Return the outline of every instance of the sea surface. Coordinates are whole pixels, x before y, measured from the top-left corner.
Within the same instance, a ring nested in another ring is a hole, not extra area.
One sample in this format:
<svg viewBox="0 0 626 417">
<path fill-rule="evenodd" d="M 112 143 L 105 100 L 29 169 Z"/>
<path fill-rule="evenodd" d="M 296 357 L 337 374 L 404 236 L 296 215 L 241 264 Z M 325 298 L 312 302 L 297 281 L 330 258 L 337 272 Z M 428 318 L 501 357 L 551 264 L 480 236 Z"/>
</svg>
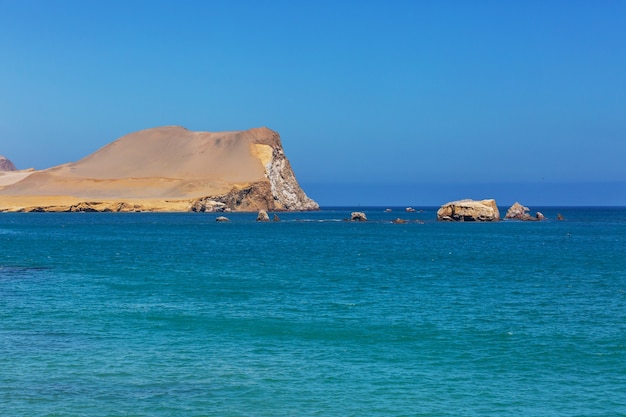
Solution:
<svg viewBox="0 0 626 417">
<path fill-rule="evenodd" d="M 428 207 L 413 213 L 361 207 L 324 209 L 313 213 L 279 213 L 281 222 L 256 223 L 256 214 L 229 213 L 230 223 L 216 223 L 217 214 L 85 213 L 42 213 L 0 214 L 0 416 L 626 416 L 626 208 L 539 208 L 548 218 L 546 222 L 436 223 L 436 208 Z M 361 224 L 343 221 L 354 210 L 364 211 L 370 221 Z M 391 224 L 396 217 L 410 220 L 409 224 Z M 566 220 L 556 221 L 559 212 Z"/>
</svg>

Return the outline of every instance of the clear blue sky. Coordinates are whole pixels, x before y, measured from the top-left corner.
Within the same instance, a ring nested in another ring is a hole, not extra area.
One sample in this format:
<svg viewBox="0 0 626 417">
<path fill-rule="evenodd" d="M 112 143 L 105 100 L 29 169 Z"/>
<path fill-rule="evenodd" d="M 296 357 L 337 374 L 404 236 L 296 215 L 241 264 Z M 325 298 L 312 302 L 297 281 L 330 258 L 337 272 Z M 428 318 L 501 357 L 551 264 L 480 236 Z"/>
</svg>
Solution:
<svg viewBox="0 0 626 417">
<path fill-rule="evenodd" d="M 134 1 L 0 0 L 0 152 L 21 168 L 44 168 L 79 159 L 128 132 L 164 125 L 181 125 L 193 130 L 217 131 L 266 126 L 279 132 L 302 187 L 321 204 L 437 205 L 453 199 L 496 197 L 499 203 L 626 205 L 626 1 Z"/>
</svg>

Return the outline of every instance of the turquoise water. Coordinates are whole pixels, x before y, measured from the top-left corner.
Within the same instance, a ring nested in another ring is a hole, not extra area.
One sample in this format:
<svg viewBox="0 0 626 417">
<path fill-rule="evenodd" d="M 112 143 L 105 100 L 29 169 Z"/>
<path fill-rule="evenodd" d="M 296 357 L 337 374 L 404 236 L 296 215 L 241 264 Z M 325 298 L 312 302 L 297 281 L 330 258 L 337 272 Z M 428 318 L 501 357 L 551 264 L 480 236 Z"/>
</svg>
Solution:
<svg viewBox="0 0 626 417">
<path fill-rule="evenodd" d="M 216 214 L 180 214 L 42 213 L 0 214 L 0 414 L 12 416 L 626 416 L 626 209 L 545 208 L 541 211 L 553 220 L 559 210 L 567 219 L 560 222 L 436 223 L 434 208 L 415 213 L 362 208 L 371 220 L 366 223 L 343 222 L 351 209 L 328 209 L 313 213 L 283 213 L 279 223 L 255 223 L 256 214 L 229 214 L 231 223 L 215 223 Z M 388 221 L 397 217 L 423 221 L 398 226 Z"/>
</svg>

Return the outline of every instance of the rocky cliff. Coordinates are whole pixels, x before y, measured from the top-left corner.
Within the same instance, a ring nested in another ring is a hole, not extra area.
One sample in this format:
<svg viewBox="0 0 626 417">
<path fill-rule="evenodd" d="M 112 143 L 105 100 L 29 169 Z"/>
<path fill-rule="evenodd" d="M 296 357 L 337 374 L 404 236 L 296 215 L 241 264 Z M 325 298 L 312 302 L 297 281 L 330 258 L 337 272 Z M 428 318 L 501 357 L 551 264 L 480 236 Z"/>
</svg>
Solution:
<svg viewBox="0 0 626 417">
<path fill-rule="evenodd" d="M 15 166 L 10 160 L 3 156 L 0 156 L 0 171 L 16 171 L 16 167 Z"/>
<path fill-rule="evenodd" d="M 300 188 L 289 162 L 285 155 L 279 135 L 270 129 L 262 128 L 230 132 L 193 132 L 181 127 L 171 126 L 140 131 L 122 137 L 79 161 L 31 173 L 26 177 L 0 190 L 0 211 L 241 211 L 315 210 L 320 207 Z"/>
</svg>

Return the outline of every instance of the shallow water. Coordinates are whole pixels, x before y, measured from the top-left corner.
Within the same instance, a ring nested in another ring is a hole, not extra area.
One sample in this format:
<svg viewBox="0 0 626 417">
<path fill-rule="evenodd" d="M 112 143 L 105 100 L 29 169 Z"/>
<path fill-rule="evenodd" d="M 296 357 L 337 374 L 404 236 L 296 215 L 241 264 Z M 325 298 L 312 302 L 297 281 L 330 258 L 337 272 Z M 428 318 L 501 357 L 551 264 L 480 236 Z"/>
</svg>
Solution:
<svg viewBox="0 0 626 417">
<path fill-rule="evenodd" d="M 150 416 L 399 415 L 432 416 L 538 415 L 545 416 L 601 416 L 626 414 L 626 209 L 545 208 L 540 211 L 555 220 L 557 210 L 567 217 L 563 222 L 436 223 L 433 207 L 411 214 L 398 209 L 386 214 L 381 208 L 360 208 L 371 219 L 366 223 L 343 222 L 351 209 L 328 209 L 313 213 L 280 213 L 281 223 L 255 223 L 256 214 L 229 214 L 230 223 L 215 223 L 215 214 L 81 213 L 0 214 L 0 406 L 3 415 Z M 395 217 L 410 219 L 409 225 L 390 224 Z"/>
</svg>

